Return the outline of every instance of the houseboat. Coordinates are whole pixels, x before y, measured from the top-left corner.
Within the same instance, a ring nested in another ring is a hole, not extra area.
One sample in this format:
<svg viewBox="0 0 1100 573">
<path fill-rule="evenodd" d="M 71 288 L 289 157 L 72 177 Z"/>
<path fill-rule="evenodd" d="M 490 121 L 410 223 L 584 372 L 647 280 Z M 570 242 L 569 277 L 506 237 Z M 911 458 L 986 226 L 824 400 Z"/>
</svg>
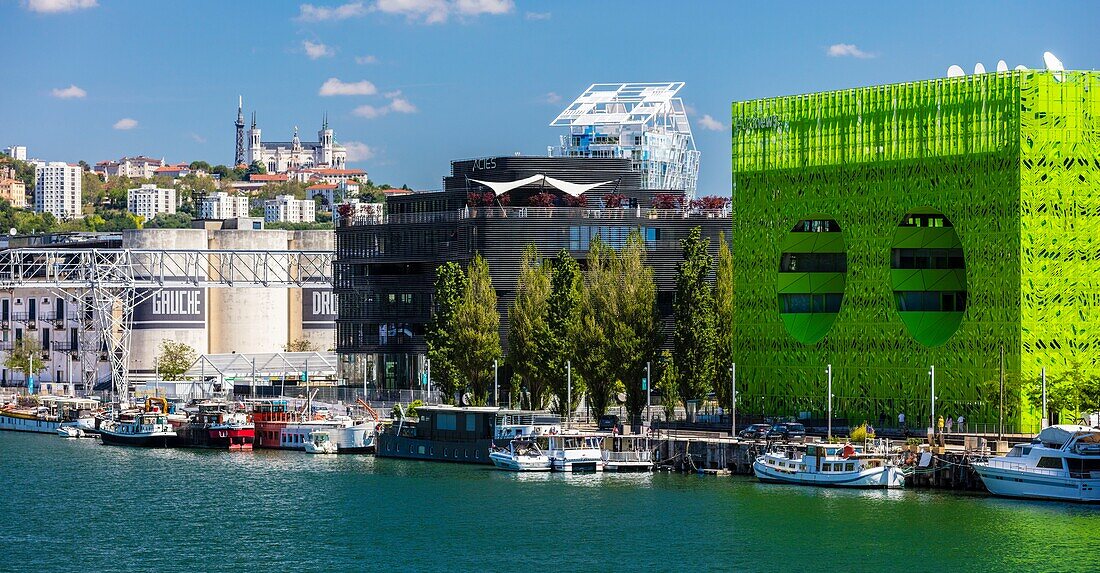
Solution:
<svg viewBox="0 0 1100 573">
<path fill-rule="evenodd" d="M 255 434 L 255 427 L 244 412 L 234 411 L 231 405 L 224 402 L 205 402 L 197 404 L 198 410 L 190 416 L 189 421 L 177 428 L 177 438 L 173 444 L 179 447 L 207 448 L 234 451 L 249 451 L 253 449 Z"/>
<path fill-rule="evenodd" d="M 254 426 L 254 446 L 260 448 L 270 448 L 275 449 L 282 448 L 282 429 L 291 423 L 297 423 L 300 419 L 299 413 L 290 407 L 287 399 L 257 399 L 246 402 L 250 412 Z"/>
<path fill-rule="evenodd" d="M 402 419 L 395 421 L 378 433 L 376 455 L 386 457 L 484 464 L 492 464 L 489 454 L 492 447 L 505 447 L 517 436 L 547 436 L 560 431 L 559 418 L 545 413 L 514 410 L 505 410 L 494 407 L 465 407 L 441 405 L 417 407 L 417 420 Z"/>
<path fill-rule="evenodd" d="M 121 445 L 141 447 L 164 448 L 170 447 L 177 440 L 177 434 L 164 412 L 146 412 L 142 412 L 122 414 L 119 418 L 102 420 L 99 427 L 99 431 L 103 444 L 110 445 Z"/>
<path fill-rule="evenodd" d="M 284 449 L 305 450 L 307 444 L 312 441 L 311 435 L 316 432 L 324 431 L 337 449 L 337 453 L 367 453 L 374 447 L 376 422 L 370 421 L 356 421 L 346 417 L 342 416 L 330 419 L 312 420 L 286 424 L 281 428 L 280 439 L 280 448 Z"/>
<path fill-rule="evenodd" d="M 1055 425 L 1043 429 L 1032 443 L 1015 445 L 1006 455 L 971 464 L 989 491 L 998 496 L 1095 503 L 1100 502 L 1100 429 L 1073 425 Z"/>
<path fill-rule="evenodd" d="M 551 462 L 552 471 L 567 472 L 595 472 L 604 470 L 604 460 L 602 448 L 602 441 L 604 436 L 574 433 L 568 434 L 557 434 L 549 436 L 547 454 Z"/>
<path fill-rule="evenodd" d="M 643 472 L 652 470 L 654 465 L 654 453 L 657 445 L 648 435 L 618 435 L 604 438 L 604 447 L 602 451 L 605 472 Z"/>
<path fill-rule="evenodd" d="M 904 484 L 905 473 L 884 454 L 866 451 L 863 446 L 848 444 L 812 444 L 806 446 L 805 452 L 800 454 L 792 447 L 771 450 L 756 459 L 753 464 L 754 475 L 763 482 L 850 488 L 901 488 Z"/>
<path fill-rule="evenodd" d="M 72 427 L 82 430 L 91 430 L 94 426 L 94 415 L 101 407 L 100 401 L 91 399 L 44 395 L 40 396 L 23 397 L 0 408 L 0 430 L 4 430 L 53 434 L 57 434 L 61 426 Z"/>
</svg>

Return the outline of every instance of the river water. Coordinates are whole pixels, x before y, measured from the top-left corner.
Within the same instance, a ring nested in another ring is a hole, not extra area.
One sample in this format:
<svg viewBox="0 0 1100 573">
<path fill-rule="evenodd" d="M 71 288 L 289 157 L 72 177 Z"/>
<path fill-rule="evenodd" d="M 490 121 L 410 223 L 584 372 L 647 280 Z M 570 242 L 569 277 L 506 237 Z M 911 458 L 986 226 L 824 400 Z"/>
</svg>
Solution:
<svg viewBox="0 0 1100 573">
<path fill-rule="evenodd" d="M 1100 571 L 1100 507 L 1007 500 L 980 495 L 922 491 L 849 491 L 760 484 L 746 477 L 706 477 L 671 474 L 597 475 L 515 474 L 477 466 L 275 451 L 236 453 L 189 450 L 146 450 L 102 445 L 92 440 L 65 440 L 52 436 L 0 432 L 0 485 L 5 509 L 0 516 L 0 571 L 62 572 L 89 571 L 554 571 Z"/>
</svg>

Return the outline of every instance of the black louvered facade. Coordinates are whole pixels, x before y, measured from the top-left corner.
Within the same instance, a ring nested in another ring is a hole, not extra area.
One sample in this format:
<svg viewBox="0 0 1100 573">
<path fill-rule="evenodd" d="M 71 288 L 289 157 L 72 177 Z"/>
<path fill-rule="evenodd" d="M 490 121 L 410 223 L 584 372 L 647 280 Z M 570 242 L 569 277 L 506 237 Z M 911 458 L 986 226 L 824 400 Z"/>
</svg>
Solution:
<svg viewBox="0 0 1100 573">
<path fill-rule="evenodd" d="M 337 351 L 342 355 L 373 355 L 376 382 L 383 388 L 417 389 L 425 351 L 424 332 L 430 319 L 436 266 L 451 260 L 466 265 L 478 251 L 487 259 L 498 297 L 502 342 L 507 353 L 508 309 L 514 300 L 522 250 L 533 242 L 543 256 L 555 256 L 564 247 L 584 265 L 590 239 L 597 234 L 605 241 L 619 247 L 631 229 L 641 229 L 648 247 L 648 262 L 653 266 L 658 289 L 658 307 L 668 330 L 676 265 L 682 256 L 679 241 L 698 225 L 711 240 L 715 256 L 719 232 L 731 235 L 729 212 L 691 212 L 650 209 L 653 195 L 662 191 L 637 189 L 638 175 L 629 171 L 628 160 L 533 157 L 504 157 L 452 162 L 452 174 L 444 179 L 444 191 L 389 198 L 384 219 L 349 224 L 336 229 L 335 292 L 340 296 L 337 323 Z M 468 177 L 489 181 L 512 181 L 539 174 L 575 183 L 595 183 L 615 179 L 618 184 L 591 191 L 587 207 L 467 206 L 467 194 L 485 191 L 483 187 L 468 182 Z M 624 207 L 605 208 L 601 198 L 609 192 L 625 195 Z"/>
</svg>

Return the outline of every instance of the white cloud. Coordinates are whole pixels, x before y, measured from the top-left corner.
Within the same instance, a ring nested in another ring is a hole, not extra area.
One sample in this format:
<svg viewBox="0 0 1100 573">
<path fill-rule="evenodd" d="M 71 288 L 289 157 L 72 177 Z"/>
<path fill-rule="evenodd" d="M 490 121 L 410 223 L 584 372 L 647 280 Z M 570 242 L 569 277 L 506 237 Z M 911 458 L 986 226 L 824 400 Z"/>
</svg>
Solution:
<svg viewBox="0 0 1100 573">
<path fill-rule="evenodd" d="M 51 95 L 56 98 L 63 99 L 83 98 L 87 95 L 86 91 L 74 85 L 71 85 L 66 88 L 55 88 L 51 91 Z"/>
<path fill-rule="evenodd" d="M 315 60 L 324 57 L 330 57 L 335 54 L 335 50 L 328 46 L 320 42 L 315 42 L 307 40 L 302 42 L 302 46 L 306 54 L 310 59 Z"/>
<path fill-rule="evenodd" d="M 369 104 L 356 107 L 352 112 L 354 115 L 368 119 L 374 119 L 392 113 L 410 114 L 418 112 L 418 108 L 408 100 L 402 97 L 400 90 L 385 93 L 385 97 L 392 99 L 389 104 L 382 106 L 369 105 Z"/>
<path fill-rule="evenodd" d="M 197 143 L 201 144 L 205 144 L 208 140 L 206 138 L 196 133 L 190 133 L 189 135 L 191 139 Z"/>
<path fill-rule="evenodd" d="M 726 125 L 722 122 L 714 118 L 708 114 L 706 114 L 698 120 L 698 124 L 702 129 L 710 131 L 722 131 L 726 130 Z"/>
<path fill-rule="evenodd" d="M 398 113 L 409 114 L 418 112 L 416 106 L 404 98 L 397 97 L 392 100 L 389 106 L 391 110 Z"/>
<path fill-rule="evenodd" d="M 356 63 L 361 65 L 374 64 L 378 63 L 378 58 L 373 55 L 365 55 L 363 56 L 356 56 L 354 60 Z"/>
<path fill-rule="evenodd" d="M 549 104 L 556 104 L 562 100 L 562 96 L 555 92 L 549 92 L 543 96 L 544 101 Z"/>
<path fill-rule="evenodd" d="M 347 160 L 353 162 L 364 161 L 372 159 L 376 154 L 375 149 L 365 143 L 354 141 L 343 142 L 344 147 L 347 152 Z"/>
<path fill-rule="evenodd" d="M 299 6 L 300 12 L 297 19 L 300 21 L 312 22 L 331 21 L 337 21 L 362 16 L 366 14 L 367 10 L 362 2 L 352 2 L 334 7 L 316 6 L 309 4 L 303 4 Z"/>
<path fill-rule="evenodd" d="M 372 82 L 365 80 L 354 82 L 344 82 L 337 78 L 328 78 L 322 85 L 319 91 L 319 96 L 339 96 L 372 95 L 378 91 Z"/>
<path fill-rule="evenodd" d="M 130 130 L 136 128 L 138 125 L 138 121 L 134 119 L 130 118 L 122 118 L 113 125 L 113 129 L 118 130 Z"/>
<path fill-rule="evenodd" d="M 446 22 L 452 14 L 464 17 L 474 17 L 482 14 L 497 15 L 509 13 L 514 10 L 514 0 L 377 0 L 372 9 L 388 14 L 401 15 L 413 21 L 419 20 L 427 24 L 438 24 Z"/>
<path fill-rule="evenodd" d="M 24 5 L 28 11 L 43 13 L 57 13 L 70 12 L 78 10 L 92 8 L 98 5 L 96 0 L 25 0 Z"/>
<path fill-rule="evenodd" d="M 528 12 L 524 15 L 526 19 L 532 21 L 543 20 L 547 20 L 551 18 L 551 12 Z"/>
<path fill-rule="evenodd" d="M 826 52 L 829 57 L 853 57 L 861 59 L 865 59 L 874 57 L 874 54 L 862 50 L 853 44 L 846 44 L 841 43 L 832 45 L 827 48 Z"/>
</svg>

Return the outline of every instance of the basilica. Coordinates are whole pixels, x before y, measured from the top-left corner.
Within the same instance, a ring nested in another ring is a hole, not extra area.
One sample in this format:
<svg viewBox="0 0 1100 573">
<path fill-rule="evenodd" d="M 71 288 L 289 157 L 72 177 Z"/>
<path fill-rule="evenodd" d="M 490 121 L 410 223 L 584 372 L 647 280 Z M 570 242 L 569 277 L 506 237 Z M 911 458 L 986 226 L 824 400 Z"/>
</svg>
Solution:
<svg viewBox="0 0 1100 573">
<path fill-rule="evenodd" d="M 243 132 L 244 125 L 243 110 L 239 104 L 237 123 L 237 162 L 249 165 L 257 161 L 264 165 L 268 173 L 283 173 L 294 170 L 318 168 L 345 169 L 347 157 L 346 148 L 334 141 L 334 131 L 329 127 L 326 115 L 321 128 L 317 133 L 317 141 L 300 141 L 296 125 L 291 141 L 282 141 L 274 142 L 262 140 L 260 128 L 257 127 L 255 113 L 253 113 L 251 127 L 248 131 L 247 147 L 244 143 Z"/>
</svg>

